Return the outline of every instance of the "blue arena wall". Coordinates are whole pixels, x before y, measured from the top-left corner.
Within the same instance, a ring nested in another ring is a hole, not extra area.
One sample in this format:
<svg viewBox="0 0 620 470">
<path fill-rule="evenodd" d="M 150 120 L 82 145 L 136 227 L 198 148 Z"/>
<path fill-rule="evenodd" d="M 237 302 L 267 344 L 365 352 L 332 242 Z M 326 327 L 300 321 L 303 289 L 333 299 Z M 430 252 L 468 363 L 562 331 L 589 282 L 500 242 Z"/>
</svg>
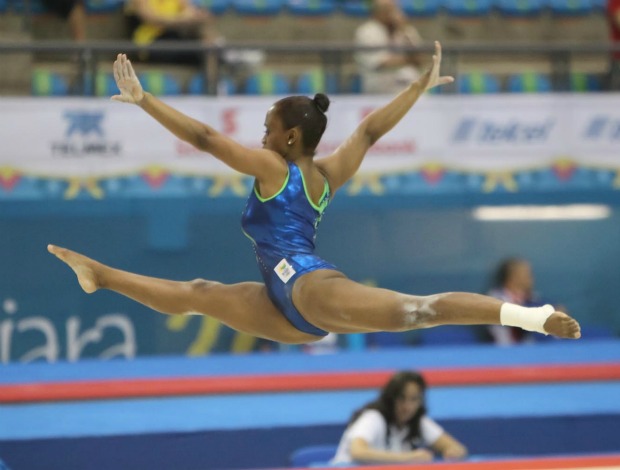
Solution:
<svg viewBox="0 0 620 470">
<path fill-rule="evenodd" d="M 72 248 L 117 267 L 153 276 L 182 280 L 201 278 L 230 282 L 260 279 L 251 246 L 240 230 L 239 220 L 244 198 L 222 198 L 113 201 L 49 201 L 0 203 L 0 324 L 11 330 L 12 340 L 0 361 L 76 359 L 106 355 L 195 354 L 229 351 L 236 334 L 222 326 L 211 343 L 199 343 L 198 332 L 205 326 L 204 319 L 193 317 L 180 324 L 108 291 L 89 296 L 82 293 L 69 269 L 46 252 L 46 244 L 52 243 Z M 388 197 L 337 197 L 324 217 L 317 241 L 319 253 L 345 271 L 353 279 L 416 294 L 455 291 L 485 292 L 494 263 L 506 256 L 521 256 L 532 261 L 538 290 L 546 299 L 563 304 L 584 324 L 601 325 L 618 334 L 620 321 L 614 307 L 620 303 L 620 243 L 620 216 L 613 192 L 605 198 L 590 194 L 590 201 L 612 203 L 614 208 L 610 218 L 592 221 L 532 222 L 483 222 L 472 219 L 470 211 L 475 204 L 507 201 L 524 202 L 532 195 L 497 195 L 464 200 L 405 195 Z M 46 339 L 40 330 L 20 328 L 20 323 L 35 317 L 49 322 L 56 338 Z M 121 328 L 102 326 L 104 321 L 112 322 L 112 315 L 120 315 L 135 338 L 130 346 Z M 100 339 L 76 346 L 89 328 L 99 328 Z M 34 350 L 55 340 L 55 347 L 38 353 Z M 558 200 L 575 201 L 580 198 L 563 196 Z M 543 200 L 554 202 L 553 196 Z"/>
</svg>

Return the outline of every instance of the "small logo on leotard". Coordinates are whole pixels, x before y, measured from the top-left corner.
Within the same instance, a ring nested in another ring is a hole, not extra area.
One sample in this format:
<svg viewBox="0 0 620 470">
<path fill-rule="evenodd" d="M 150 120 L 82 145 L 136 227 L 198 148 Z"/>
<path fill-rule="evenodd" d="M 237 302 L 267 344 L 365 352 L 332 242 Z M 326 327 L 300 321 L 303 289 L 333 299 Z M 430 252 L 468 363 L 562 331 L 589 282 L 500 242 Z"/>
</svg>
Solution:
<svg viewBox="0 0 620 470">
<path fill-rule="evenodd" d="M 286 259 L 282 259 L 277 265 L 274 270 L 280 279 L 285 283 L 286 283 L 294 276 L 296 272 L 292 266 L 288 262 Z"/>
</svg>

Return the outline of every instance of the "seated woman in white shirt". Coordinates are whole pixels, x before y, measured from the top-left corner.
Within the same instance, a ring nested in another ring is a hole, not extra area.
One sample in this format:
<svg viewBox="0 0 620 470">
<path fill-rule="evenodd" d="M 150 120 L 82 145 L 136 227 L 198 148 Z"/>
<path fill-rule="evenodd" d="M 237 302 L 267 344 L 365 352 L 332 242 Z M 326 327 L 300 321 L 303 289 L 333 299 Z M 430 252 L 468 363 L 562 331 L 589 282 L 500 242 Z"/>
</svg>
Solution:
<svg viewBox="0 0 620 470">
<path fill-rule="evenodd" d="M 383 388 L 378 399 L 369 403 L 354 413 L 342 438 L 332 464 L 364 464 L 425 462 L 432 461 L 436 454 L 445 459 L 461 459 L 467 457 L 467 449 L 426 414 L 425 399 L 426 384 L 422 376 L 414 372 L 405 371 L 395 374 Z"/>
</svg>

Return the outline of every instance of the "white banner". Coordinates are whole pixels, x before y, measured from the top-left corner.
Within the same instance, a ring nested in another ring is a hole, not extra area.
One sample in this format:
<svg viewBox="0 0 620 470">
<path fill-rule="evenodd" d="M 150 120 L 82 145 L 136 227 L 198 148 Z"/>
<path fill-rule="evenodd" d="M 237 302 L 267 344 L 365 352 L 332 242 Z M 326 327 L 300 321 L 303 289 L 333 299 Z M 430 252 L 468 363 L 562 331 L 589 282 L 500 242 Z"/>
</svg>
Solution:
<svg viewBox="0 0 620 470">
<path fill-rule="evenodd" d="M 620 168 L 620 95 L 590 95 L 554 94 L 548 95 L 424 96 L 409 114 L 371 149 L 362 167 L 361 172 L 388 172 L 413 170 L 429 165 L 469 171 L 511 171 L 549 166 L 553 161 L 571 161 L 578 165 Z M 112 102 L 106 99 L 4 98 L 0 100 L 0 167 L 41 177 L 121 176 L 152 167 L 186 174 L 209 175 L 225 173 L 231 170 L 211 156 L 200 152 L 175 137 L 136 106 Z M 164 99 L 171 105 L 199 120 L 207 123 L 245 145 L 259 148 L 262 136 L 265 113 L 275 100 L 270 97 L 236 97 L 218 98 L 177 97 Z M 365 115 L 387 101 L 387 97 L 334 96 L 328 115 L 329 122 L 318 155 L 328 155 L 350 134 Z"/>
</svg>

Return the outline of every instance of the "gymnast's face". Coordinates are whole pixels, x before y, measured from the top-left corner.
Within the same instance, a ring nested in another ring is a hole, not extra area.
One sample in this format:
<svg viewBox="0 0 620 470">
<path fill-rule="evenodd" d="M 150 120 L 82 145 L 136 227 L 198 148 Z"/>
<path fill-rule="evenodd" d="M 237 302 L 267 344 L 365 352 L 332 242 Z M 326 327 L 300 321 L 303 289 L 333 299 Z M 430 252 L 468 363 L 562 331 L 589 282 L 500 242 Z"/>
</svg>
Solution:
<svg viewBox="0 0 620 470">
<path fill-rule="evenodd" d="M 264 135 L 262 141 L 263 148 L 274 151 L 283 156 L 287 154 L 287 146 L 288 132 L 283 127 L 282 121 L 278 114 L 275 106 L 272 106 L 267 113 L 264 124 L 265 128 Z"/>
<path fill-rule="evenodd" d="M 410 420 L 411 420 L 422 404 L 423 396 L 422 390 L 418 384 L 414 382 L 408 382 L 403 389 L 402 393 L 396 400 L 394 413 L 397 425 L 401 426 L 405 424 Z"/>
</svg>

